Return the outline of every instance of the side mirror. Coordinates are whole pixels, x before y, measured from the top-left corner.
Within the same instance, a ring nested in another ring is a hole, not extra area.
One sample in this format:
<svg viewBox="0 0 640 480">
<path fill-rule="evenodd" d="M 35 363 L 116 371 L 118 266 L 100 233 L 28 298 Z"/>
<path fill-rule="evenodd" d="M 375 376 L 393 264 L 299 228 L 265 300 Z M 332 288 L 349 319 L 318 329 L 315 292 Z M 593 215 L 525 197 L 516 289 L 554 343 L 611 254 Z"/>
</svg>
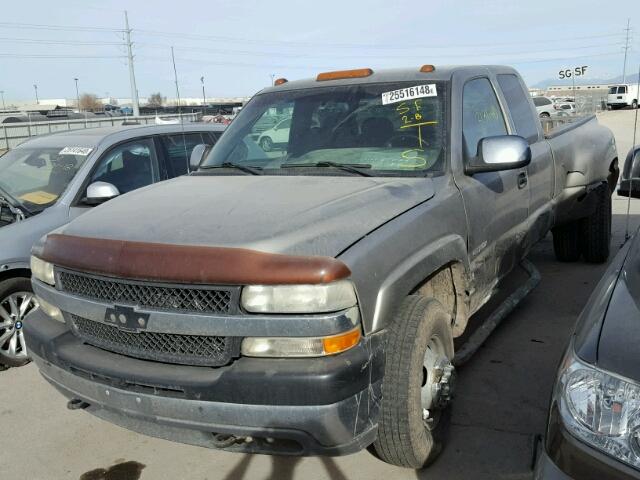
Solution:
<svg viewBox="0 0 640 480">
<path fill-rule="evenodd" d="M 622 196 L 629 196 L 633 198 L 640 198 L 640 146 L 634 146 L 629 152 L 626 158 L 622 174 L 622 178 L 618 190 L 618 194 Z"/>
<path fill-rule="evenodd" d="M 193 149 L 190 156 L 189 165 L 189 171 L 197 171 L 199 167 L 206 154 L 210 151 L 211 146 L 207 144 L 197 144 Z"/>
<path fill-rule="evenodd" d="M 105 182 L 98 181 L 91 184 L 87 187 L 87 191 L 84 203 L 91 205 L 98 205 L 107 201 L 120 195 L 119 190 L 112 184 Z"/>
<path fill-rule="evenodd" d="M 472 175 L 476 173 L 506 170 L 521 168 L 527 166 L 531 160 L 531 151 L 528 142 L 522 137 L 515 135 L 501 135 L 481 139 L 478 144 L 478 153 L 476 157 L 468 160 L 465 166 L 465 174 Z"/>
</svg>

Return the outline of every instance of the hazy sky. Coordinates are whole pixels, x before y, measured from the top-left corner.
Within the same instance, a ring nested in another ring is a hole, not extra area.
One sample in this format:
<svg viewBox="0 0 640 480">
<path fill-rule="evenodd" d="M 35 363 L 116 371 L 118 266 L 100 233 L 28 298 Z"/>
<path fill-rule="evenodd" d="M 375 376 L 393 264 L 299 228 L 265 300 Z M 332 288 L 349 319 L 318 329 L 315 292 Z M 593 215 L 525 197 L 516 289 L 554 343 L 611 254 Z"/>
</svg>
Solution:
<svg viewBox="0 0 640 480">
<path fill-rule="evenodd" d="M 437 64 L 501 63 L 513 65 L 521 71 L 529 84 L 556 77 L 560 68 L 588 64 L 587 78 L 609 78 L 622 74 L 624 30 L 628 16 L 635 30 L 627 71 L 637 72 L 640 56 L 640 0 L 620 0 L 616 2 L 560 0 L 411 1 L 397 0 L 330 0 L 295 2 L 291 0 L 179 0 L 130 1 L 50 0 L 3 1 L 0 19 L 0 87 L 8 101 L 34 99 L 33 83 L 37 83 L 40 98 L 75 98 L 74 76 L 79 78 L 80 91 L 119 97 L 130 97 L 129 79 L 121 31 L 124 27 L 123 10 L 128 10 L 134 44 L 136 76 L 140 97 L 159 91 L 170 98 L 176 96 L 169 47 L 174 45 L 181 93 L 184 97 L 201 97 L 200 77 L 204 75 L 207 96 L 249 96 L 270 83 L 271 74 L 292 79 L 307 77 L 324 70 L 363 67 L 377 68 Z"/>
</svg>

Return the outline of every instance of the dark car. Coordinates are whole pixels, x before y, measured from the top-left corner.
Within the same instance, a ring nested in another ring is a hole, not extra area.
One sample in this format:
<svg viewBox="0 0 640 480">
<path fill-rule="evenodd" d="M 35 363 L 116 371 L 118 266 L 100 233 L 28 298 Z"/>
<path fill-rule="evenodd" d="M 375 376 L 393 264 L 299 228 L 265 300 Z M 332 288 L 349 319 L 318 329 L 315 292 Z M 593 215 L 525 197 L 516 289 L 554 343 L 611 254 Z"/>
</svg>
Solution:
<svg viewBox="0 0 640 480">
<path fill-rule="evenodd" d="M 618 193 L 621 195 L 626 196 L 630 194 L 632 198 L 640 198 L 640 145 L 636 145 L 628 154 L 624 165 L 621 182 L 618 188 Z"/>
<path fill-rule="evenodd" d="M 640 337 L 640 239 L 637 231 L 635 236 L 625 244 L 614 259 L 589 300 L 579 319 L 559 368 L 551 402 L 544 448 L 536 466 L 535 479 L 565 480 L 570 479 L 640 479 L 640 354 L 638 348 Z"/>
</svg>

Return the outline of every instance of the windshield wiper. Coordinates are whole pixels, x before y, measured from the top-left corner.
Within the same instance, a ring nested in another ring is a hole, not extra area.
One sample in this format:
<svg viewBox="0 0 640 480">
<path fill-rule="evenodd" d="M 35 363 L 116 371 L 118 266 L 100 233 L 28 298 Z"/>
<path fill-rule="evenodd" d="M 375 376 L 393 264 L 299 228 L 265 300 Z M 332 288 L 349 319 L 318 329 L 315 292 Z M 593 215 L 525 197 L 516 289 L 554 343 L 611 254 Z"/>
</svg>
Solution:
<svg viewBox="0 0 640 480">
<path fill-rule="evenodd" d="M 262 167 L 252 166 L 247 166 L 238 164 L 231 162 L 224 162 L 217 165 L 211 165 L 199 167 L 203 170 L 213 169 L 218 168 L 234 168 L 253 175 L 262 175 Z"/>
<path fill-rule="evenodd" d="M 33 212 L 12 196 L 1 187 L 0 188 L 0 203 L 5 203 L 9 208 L 13 214 L 24 218 L 25 214 L 23 210 L 29 215 L 33 215 Z"/>
<path fill-rule="evenodd" d="M 330 167 L 357 174 L 363 176 L 369 177 L 373 176 L 372 174 L 362 170 L 363 169 L 371 169 L 373 165 L 367 164 L 346 164 L 329 161 L 322 161 L 315 163 L 296 163 L 282 164 L 279 168 L 290 168 L 313 167 Z"/>
</svg>

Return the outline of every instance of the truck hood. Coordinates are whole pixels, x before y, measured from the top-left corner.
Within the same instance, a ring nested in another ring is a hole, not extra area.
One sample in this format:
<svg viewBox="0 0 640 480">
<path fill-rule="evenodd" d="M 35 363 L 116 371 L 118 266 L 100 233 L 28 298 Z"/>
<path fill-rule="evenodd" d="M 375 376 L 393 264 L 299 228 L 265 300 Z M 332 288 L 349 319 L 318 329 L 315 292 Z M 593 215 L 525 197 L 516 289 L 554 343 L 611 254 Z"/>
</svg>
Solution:
<svg viewBox="0 0 640 480">
<path fill-rule="evenodd" d="M 430 178 L 406 178 L 337 176 L 187 176 L 142 189 L 111 201 L 74 220 L 62 232 L 68 235 L 129 241 L 173 244 L 246 248 L 272 253 L 336 256 L 355 242 L 389 220 L 434 196 L 434 185 Z"/>
</svg>

